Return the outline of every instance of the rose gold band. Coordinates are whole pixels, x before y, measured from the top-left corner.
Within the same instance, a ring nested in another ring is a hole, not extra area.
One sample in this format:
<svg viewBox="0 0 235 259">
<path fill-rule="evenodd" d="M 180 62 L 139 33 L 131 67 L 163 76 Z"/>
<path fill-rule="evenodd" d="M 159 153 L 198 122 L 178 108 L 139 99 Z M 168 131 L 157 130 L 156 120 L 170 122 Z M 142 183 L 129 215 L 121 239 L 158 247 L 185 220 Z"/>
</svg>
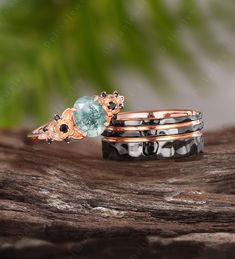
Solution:
<svg viewBox="0 0 235 259">
<path fill-rule="evenodd" d="M 159 125 L 140 126 L 125 126 L 127 127 L 121 126 L 110 126 L 105 129 L 107 130 L 116 132 L 133 131 L 137 131 L 154 130 L 161 130 L 174 129 L 193 126 L 199 125 L 203 123 L 202 120 L 195 120 L 197 121 L 192 121 L 188 122 L 171 124 Z"/>
<path fill-rule="evenodd" d="M 54 122 L 52 121 L 49 122 L 35 129 L 27 135 L 27 137 L 32 138 L 36 138 L 40 136 L 43 132 L 43 129 L 47 128 L 50 123 Z"/>
<path fill-rule="evenodd" d="M 188 139 L 202 136 L 202 135 L 201 131 L 194 131 L 196 132 L 182 134 L 174 135 L 163 136 L 151 137 L 140 137 L 136 138 L 122 137 L 104 137 L 103 140 L 107 142 L 121 142 L 132 143 L 145 142 L 164 141 L 171 141 L 184 139 Z"/>
<path fill-rule="evenodd" d="M 196 115 L 199 113 L 198 111 L 190 110 L 177 109 L 173 110 L 169 109 L 168 111 L 167 109 L 165 110 L 146 111 L 132 112 L 123 112 L 118 114 L 117 116 L 117 120 L 125 121 L 126 120 L 135 120 L 154 119 L 174 118 L 186 116 L 191 116 Z"/>
</svg>

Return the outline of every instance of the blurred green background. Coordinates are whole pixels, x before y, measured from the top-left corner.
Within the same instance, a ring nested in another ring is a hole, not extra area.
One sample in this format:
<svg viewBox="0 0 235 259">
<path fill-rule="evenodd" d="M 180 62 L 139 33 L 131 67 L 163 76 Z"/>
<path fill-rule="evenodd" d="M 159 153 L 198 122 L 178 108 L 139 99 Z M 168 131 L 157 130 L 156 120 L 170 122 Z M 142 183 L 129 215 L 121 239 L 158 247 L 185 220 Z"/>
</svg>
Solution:
<svg viewBox="0 0 235 259">
<path fill-rule="evenodd" d="M 157 108 L 196 108 L 204 111 L 209 127 L 218 127 L 235 122 L 233 114 L 235 110 L 234 59 L 235 47 L 234 41 L 235 7 L 233 0 L 123 0 L 9 0 L 0 2 L 0 127 L 12 127 L 31 126 L 35 124 L 42 123 L 56 113 L 61 113 L 64 108 L 72 106 L 77 97 L 81 95 L 92 95 L 104 91 L 110 92 L 116 90 L 125 95 L 128 109 Z"/>
</svg>

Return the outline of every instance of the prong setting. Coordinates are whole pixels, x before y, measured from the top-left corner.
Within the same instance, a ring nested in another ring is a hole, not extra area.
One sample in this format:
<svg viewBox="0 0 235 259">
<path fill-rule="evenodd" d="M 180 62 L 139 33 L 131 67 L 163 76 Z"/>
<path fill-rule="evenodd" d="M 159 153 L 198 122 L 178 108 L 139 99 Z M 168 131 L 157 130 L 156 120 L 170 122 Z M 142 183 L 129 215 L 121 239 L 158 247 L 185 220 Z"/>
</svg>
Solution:
<svg viewBox="0 0 235 259">
<path fill-rule="evenodd" d="M 52 143 L 52 139 L 50 138 L 49 138 L 45 141 L 47 141 L 47 144 L 51 144 Z"/>
<path fill-rule="evenodd" d="M 117 97 L 119 96 L 119 93 L 115 90 L 113 93 L 114 96 Z"/>
<path fill-rule="evenodd" d="M 71 138 L 70 137 L 66 137 L 65 140 L 65 142 L 69 144 L 71 142 Z"/>
<path fill-rule="evenodd" d="M 101 97 L 106 98 L 107 97 L 107 93 L 105 91 L 101 93 Z"/>
</svg>

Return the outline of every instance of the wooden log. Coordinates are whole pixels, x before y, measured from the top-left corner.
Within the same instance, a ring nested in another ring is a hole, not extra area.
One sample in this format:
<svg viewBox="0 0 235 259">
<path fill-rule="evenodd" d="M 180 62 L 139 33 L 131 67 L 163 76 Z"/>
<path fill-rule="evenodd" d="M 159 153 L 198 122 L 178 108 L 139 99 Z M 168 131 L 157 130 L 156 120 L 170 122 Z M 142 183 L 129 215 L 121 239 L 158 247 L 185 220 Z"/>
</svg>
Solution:
<svg viewBox="0 0 235 259">
<path fill-rule="evenodd" d="M 92 139 L 74 142 L 70 144 L 62 143 L 54 143 L 50 146 L 45 143 L 31 143 L 25 140 L 26 131 L 0 131 L 0 249 L 6 256 L 7 246 L 13 254 L 19 241 L 26 238 L 43 240 L 46 246 L 52 247 L 63 253 L 67 246 L 74 247 L 82 245 L 79 253 L 87 253 L 87 258 L 93 258 L 91 246 L 96 247 L 100 254 L 96 254 L 96 258 L 105 258 L 104 251 L 108 246 L 112 252 L 121 247 L 124 254 L 138 258 L 146 254 L 151 258 L 158 251 L 160 256 L 171 252 L 177 258 L 177 251 L 183 250 L 196 256 L 201 250 L 203 255 L 218 254 L 219 248 L 223 247 L 224 255 L 235 249 L 235 128 L 230 128 L 219 131 L 206 133 L 206 146 L 204 155 L 181 159 L 166 161 L 144 161 L 126 162 L 104 161 L 101 157 L 100 143 Z M 64 246 L 57 245 L 56 242 L 63 242 Z M 178 258 L 184 258 L 181 252 Z"/>
</svg>

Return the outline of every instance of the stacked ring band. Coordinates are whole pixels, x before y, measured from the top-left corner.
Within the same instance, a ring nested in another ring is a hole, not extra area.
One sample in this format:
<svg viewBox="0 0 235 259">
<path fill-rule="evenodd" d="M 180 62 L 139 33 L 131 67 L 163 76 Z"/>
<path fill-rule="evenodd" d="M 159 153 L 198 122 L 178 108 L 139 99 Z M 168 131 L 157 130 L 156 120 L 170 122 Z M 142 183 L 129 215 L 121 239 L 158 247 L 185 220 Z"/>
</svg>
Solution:
<svg viewBox="0 0 235 259">
<path fill-rule="evenodd" d="M 199 112 L 191 110 L 159 110 L 157 111 L 138 112 L 126 113 L 119 113 L 116 119 L 111 121 L 111 125 L 107 127 L 103 134 L 104 137 L 102 143 L 103 156 L 105 159 L 122 160 L 159 159 L 185 157 L 203 152 L 204 141 L 201 131 L 203 127 L 202 114 Z"/>
<path fill-rule="evenodd" d="M 154 136 L 169 135 L 180 134 L 197 131 L 198 130 L 202 130 L 203 126 L 203 122 L 201 120 L 197 120 L 195 121 L 187 122 L 172 124 L 159 125 L 139 126 L 116 127 L 112 126 L 107 127 L 103 135 L 104 136 L 109 137 L 141 137 Z"/>
<path fill-rule="evenodd" d="M 36 129 L 29 134 L 28 137 L 41 140 L 46 140 L 48 144 L 52 143 L 54 141 L 60 141 L 64 140 L 68 143 L 73 139 L 81 139 L 85 137 L 95 137 L 100 135 L 104 130 L 106 126 L 109 126 L 111 119 L 115 117 L 124 106 L 124 97 L 120 95 L 115 90 L 113 94 L 107 94 L 106 92 L 102 92 L 100 96 L 96 96 L 92 97 L 86 96 L 79 98 L 75 103 L 73 108 L 69 108 L 64 111 L 61 116 L 57 115 L 54 116 L 54 120 Z"/>
</svg>

